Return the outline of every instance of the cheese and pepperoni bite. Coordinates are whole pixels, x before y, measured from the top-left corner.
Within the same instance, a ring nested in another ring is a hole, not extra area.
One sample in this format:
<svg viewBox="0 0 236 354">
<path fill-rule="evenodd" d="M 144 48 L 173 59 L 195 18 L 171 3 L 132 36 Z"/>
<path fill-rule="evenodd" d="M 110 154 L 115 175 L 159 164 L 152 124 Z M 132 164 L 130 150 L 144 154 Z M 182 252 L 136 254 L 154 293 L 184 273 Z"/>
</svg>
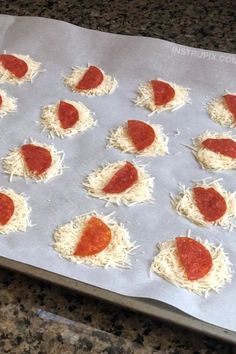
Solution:
<svg viewBox="0 0 236 354">
<path fill-rule="evenodd" d="M 87 264 L 91 266 L 104 267 L 118 267 L 129 268 L 131 267 L 130 256 L 131 252 L 138 247 L 130 239 L 129 233 L 122 224 L 118 224 L 114 219 L 109 216 L 100 215 L 95 212 L 91 212 L 77 217 L 70 222 L 58 228 L 57 229 L 54 234 L 54 242 L 53 246 L 60 256 L 72 262 Z"/>
<path fill-rule="evenodd" d="M 159 156 L 163 156 L 168 153 L 168 137 L 163 133 L 163 129 L 161 125 L 145 123 L 145 122 L 138 120 L 128 120 L 124 125 L 120 127 L 116 130 L 111 132 L 109 139 L 108 147 L 114 147 L 126 152 L 142 156 L 152 157 Z"/>
<path fill-rule="evenodd" d="M 52 145 L 41 144 L 33 141 L 29 141 L 31 142 L 24 144 L 19 147 L 15 148 L 4 158 L 2 163 L 4 172 L 10 175 L 10 182 L 14 176 L 20 176 L 26 178 L 30 178 L 37 181 L 42 181 L 46 182 L 50 179 L 57 176 L 62 174 L 64 153 L 55 149 Z"/>
<path fill-rule="evenodd" d="M 181 186 L 181 192 L 175 197 L 171 197 L 171 201 L 172 205 L 179 215 L 184 216 L 192 222 L 198 225 L 203 226 L 218 225 L 230 231 L 235 227 L 232 220 L 236 215 L 236 203 L 235 192 L 233 193 L 227 191 L 222 187 L 218 181 L 207 182 L 203 180 L 203 181 L 197 183 L 191 188 L 186 188 L 185 186 Z"/>
<path fill-rule="evenodd" d="M 216 245 L 207 241 L 208 240 L 203 241 L 199 239 L 196 240 L 190 237 L 179 236 L 174 239 L 161 243 L 157 246 L 159 251 L 157 255 L 154 259 L 151 265 L 151 271 L 166 280 L 175 285 L 186 289 L 192 292 L 207 297 L 211 291 L 218 292 L 226 283 L 230 283 L 232 278 L 232 265 L 229 260 L 228 256 L 224 251 L 221 245 Z"/>
<path fill-rule="evenodd" d="M 234 128 L 236 127 L 236 93 L 228 93 L 211 101 L 208 105 L 207 110 L 209 115 L 213 121 L 224 126 Z"/>
<path fill-rule="evenodd" d="M 122 203 L 126 205 L 131 205 L 139 203 L 152 201 L 153 180 L 155 179 L 148 174 L 143 166 L 139 166 L 125 161 L 119 161 L 115 163 L 110 163 L 103 167 L 96 170 L 89 175 L 88 176 L 83 184 L 85 187 L 89 195 L 110 202 L 118 204 L 118 205 Z"/>
<path fill-rule="evenodd" d="M 41 63 L 33 60 L 29 55 L 13 54 L 0 54 L 0 83 L 21 84 L 28 81 L 32 82 L 34 78 L 41 71 Z"/>
<path fill-rule="evenodd" d="M 2 118 L 9 113 L 16 112 L 17 108 L 17 99 L 13 97 L 8 96 L 5 90 L 0 89 L 0 118 Z"/>
<path fill-rule="evenodd" d="M 82 95 L 91 96 L 100 96 L 110 94 L 112 94 L 118 85 L 116 79 L 104 73 L 103 70 L 95 66 L 90 66 L 86 67 L 75 67 L 69 75 L 64 78 L 64 83 L 69 89 Z"/>
<path fill-rule="evenodd" d="M 165 81 L 161 79 L 155 79 L 148 82 L 139 86 L 138 91 L 138 95 L 135 101 L 136 106 L 144 107 L 153 113 L 149 114 L 159 113 L 163 111 L 168 110 L 174 111 L 180 108 L 187 103 L 190 103 L 189 94 L 189 89 L 180 86 L 170 82 Z"/>
<path fill-rule="evenodd" d="M 224 170 L 236 169 L 236 137 L 230 132 L 219 133 L 215 132 L 206 132 L 194 140 L 193 141 L 193 152 L 195 157 L 200 164 L 204 169 L 210 169 L 219 171 Z"/>
<path fill-rule="evenodd" d="M 78 133 L 82 133 L 88 129 L 96 124 L 96 123 L 91 112 L 83 103 L 74 101 L 66 100 L 60 100 L 56 104 L 45 106 L 42 110 L 41 117 L 41 123 L 44 129 L 48 131 L 49 136 L 53 138 L 55 136 L 62 138 L 74 135 Z"/>
<path fill-rule="evenodd" d="M 26 231 L 27 227 L 32 226 L 29 218 L 31 209 L 28 205 L 27 200 L 23 195 L 15 193 L 12 189 L 7 189 L 0 186 L 0 234 L 7 234 L 12 232 L 21 231 Z"/>
</svg>

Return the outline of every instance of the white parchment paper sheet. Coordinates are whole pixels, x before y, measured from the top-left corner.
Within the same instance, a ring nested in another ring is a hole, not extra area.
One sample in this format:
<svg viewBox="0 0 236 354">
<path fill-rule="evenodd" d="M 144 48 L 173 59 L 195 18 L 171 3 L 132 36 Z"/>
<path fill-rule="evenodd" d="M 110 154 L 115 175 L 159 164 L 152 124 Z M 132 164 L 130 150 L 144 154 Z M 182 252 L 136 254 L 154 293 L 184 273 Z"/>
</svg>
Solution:
<svg viewBox="0 0 236 354">
<path fill-rule="evenodd" d="M 62 176 L 50 181 L 46 184 L 30 182 L 26 183 L 23 179 L 17 178 L 10 184 L 6 175 L 1 174 L 1 185 L 29 195 L 32 208 L 32 222 L 37 225 L 25 233 L 15 233 L 5 237 L 0 236 L 0 255 L 125 295 L 150 298 L 160 300 L 176 307 L 202 320 L 236 331 L 236 312 L 235 308 L 236 286 L 236 278 L 218 294 L 212 294 L 206 299 L 176 287 L 156 276 L 149 274 L 150 263 L 156 252 L 156 243 L 176 236 L 185 234 L 187 229 L 192 229 L 192 235 L 218 243 L 222 243 L 235 268 L 236 264 L 236 236 L 235 231 L 228 233 L 217 227 L 206 229 L 197 227 L 175 213 L 170 206 L 169 192 L 176 194 L 178 181 L 189 186 L 192 179 L 200 179 L 208 176 L 223 177 L 223 186 L 229 190 L 236 190 L 235 172 L 210 173 L 201 169 L 188 149 L 181 144 L 191 144 L 191 138 L 199 135 L 207 129 L 221 132 L 227 130 L 209 119 L 204 106 L 210 98 L 223 94 L 225 89 L 235 93 L 236 55 L 193 49 L 156 39 L 124 36 L 98 32 L 81 28 L 62 22 L 39 18 L 2 16 L 0 18 L 0 44 L 1 52 L 28 54 L 42 63 L 45 71 L 35 79 L 33 84 L 26 83 L 20 86 L 0 85 L 10 94 L 18 98 L 18 111 L 1 120 L 1 133 L 0 156 L 5 156 L 10 148 L 22 143 L 25 138 L 31 137 L 41 142 L 48 143 L 52 142 L 38 124 L 41 107 L 61 99 L 79 100 L 88 106 L 95 114 L 98 125 L 84 134 L 70 139 L 53 139 L 56 149 L 65 151 L 65 164 L 71 168 L 65 170 Z M 169 145 L 170 155 L 156 159 L 139 158 L 134 160 L 148 165 L 147 170 L 155 177 L 154 204 L 137 205 L 131 208 L 112 206 L 105 208 L 103 201 L 88 197 L 81 184 L 86 175 L 103 163 L 124 159 L 133 160 L 131 156 L 114 149 L 105 149 L 105 140 L 109 131 L 130 118 L 141 119 L 162 124 L 170 139 Z M 56 227 L 69 221 L 74 217 L 93 210 L 105 213 L 116 212 L 115 219 L 126 224 L 132 239 L 142 246 L 132 258 L 133 270 L 111 269 L 107 270 L 74 264 L 59 258 L 51 246 L 53 232 Z M 134 106 L 132 102 L 136 95 L 138 85 L 157 77 L 191 88 L 192 104 L 174 112 L 164 112 L 149 119 L 146 110 Z M 68 73 L 73 66 L 86 66 L 88 63 L 96 65 L 118 80 L 119 87 L 112 96 L 88 98 L 69 91 L 63 84 L 62 76 Z M 178 127 L 180 135 L 176 137 L 175 132 Z"/>
</svg>

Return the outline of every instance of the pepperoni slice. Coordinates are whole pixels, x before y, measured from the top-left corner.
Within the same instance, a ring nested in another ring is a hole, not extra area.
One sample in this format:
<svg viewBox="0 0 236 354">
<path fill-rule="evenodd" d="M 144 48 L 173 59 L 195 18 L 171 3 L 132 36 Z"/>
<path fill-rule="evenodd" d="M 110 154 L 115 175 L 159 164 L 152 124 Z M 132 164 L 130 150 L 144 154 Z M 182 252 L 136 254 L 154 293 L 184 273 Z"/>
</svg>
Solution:
<svg viewBox="0 0 236 354">
<path fill-rule="evenodd" d="M 224 101 L 228 109 L 232 114 L 234 118 L 235 122 L 236 120 L 236 95 L 228 94 L 223 96 Z"/>
<path fill-rule="evenodd" d="M 111 179 L 103 189 L 103 192 L 108 193 L 121 193 L 133 186 L 138 179 L 138 174 L 137 170 L 131 163 L 127 162 L 126 163 L 126 164 L 115 173 Z"/>
<path fill-rule="evenodd" d="M 7 195 L 2 193 L 0 193 L 0 225 L 4 226 L 5 225 L 7 224 L 14 212 L 14 208 L 15 209 L 13 200 Z"/>
<path fill-rule="evenodd" d="M 0 109 L 2 105 L 2 96 L 0 94 Z"/>
<path fill-rule="evenodd" d="M 75 249 L 74 254 L 76 256 L 91 256 L 96 254 L 104 250 L 109 244 L 111 240 L 111 231 L 109 227 L 100 219 L 96 217 L 91 217 L 88 221 L 82 233 L 80 240 Z"/>
<path fill-rule="evenodd" d="M 221 218 L 225 213 L 227 209 L 227 205 L 225 200 L 219 192 L 218 192 L 213 188 L 194 187 L 193 190 L 194 199 L 198 209 L 203 216 L 206 221 L 213 222 Z"/>
<path fill-rule="evenodd" d="M 165 82 L 158 80 L 151 80 L 151 84 L 153 91 L 154 97 L 154 101 L 155 105 L 159 106 L 160 105 L 164 105 L 171 101 L 174 97 L 175 95 L 175 91 L 172 86 Z"/>
<path fill-rule="evenodd" d="M 15 76 L 18 78 L 22 78 L 26 74 L 28 70 L 28 66 L 26 62 L 23 60 L 19 58 L 12 55 L 5 54 L 1 54 L 0 57 L 0 61 L 2 65 L 5 69 L 9 71 Z"/>
<path fill-rule="evenodd" d="M 203 277 L 209 272 L 212 267 L 212 258 L 210 252 L 200 243 L 190 238 L 186 237 L 176 237 L 177 252 L 180 262 L 184 268 L 188 279 L 191 280 L 197 280 Z"/>
<path fill-rule="evenodd" d="M 77 83 L 76 88 L 78 90 L 88 90 L 93 89 L 97 87 L 103 82 L 104 76 L 101 70 L 98 68 L 94 66 L 89 66 L 85 73 L 79 82 Z"/>
<path fill-rule="evenodd" d="M 143 150 L 151 145 L 155 139 L 156 135 L 154 129 L 149 125 L 144 122 L 137 120 L 128 120 L 128 127 L 127 132 L 131 140 L 137 151 L 139 151 Z"/>
<path fill-rule="evenodd" d="M 77 109 L 71 104 L 68 103 L 64 101 L 60 101 L 58 109 L 58 118 L 63 129 L 67 129 L 73 127 L 79 119 L 79 113 Z"/>
<path fill-rule="evenodd" d="M 31 144 L 26 144 L 21 147 L 21 151 L 23 155 L 23 157 L 29 171 L 37 175 L 39 175 L 43 173 L 50 167 L 52 162 L 52 158 L 50 152 L 45 148 Z"/>
<path fill-rule="evenodd" d="M 233 140 L 229 138 L 208 138 L 201 143 L 204 147 L 216 153 L 219 153 L 225 156 L 232 158 L 236 158 L 236 142 Z"/>
</svg>

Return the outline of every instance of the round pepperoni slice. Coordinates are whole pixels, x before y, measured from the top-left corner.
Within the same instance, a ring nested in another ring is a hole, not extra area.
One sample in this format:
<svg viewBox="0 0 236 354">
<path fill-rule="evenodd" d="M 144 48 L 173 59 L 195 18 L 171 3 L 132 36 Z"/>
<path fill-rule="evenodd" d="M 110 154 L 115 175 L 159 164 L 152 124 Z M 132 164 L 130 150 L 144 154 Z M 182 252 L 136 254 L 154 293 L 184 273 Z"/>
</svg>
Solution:
<svg viewBox="0 0 236 354">
<path fill-rule="evenodd" d="M 200 243 L 190 238 L 186 237 L 176 237 L 177 254 L 189 280 L 196 280 L 200 279 L 206 275 L 211 270 L 212 266 L 212 258 L 210 252 Z"/>
<path fill-rule="evenodd" d="M 100 252 L 104 250 L 109 244 L 111 240 L 111 231 L 109 227 L 100 219 L 96 217 L 91 217 L 87 223 L 82 233 L 80 240 L 75 249 L 74 254 L 76 256 L 90 256 L 95 255 Z"/>
<path fill-rule="evenodd" d="M 111 179 L 103 189 L 103 192 L 108 193 L 121 193 L 133 186 L 138 179 L 138 174 L 137 170 L 131 163 L 127 162 L 126 163 L 126 164 L 115 173 Z"/>
<path fill-rule="evenodd" d="M 165 82 L 158 80 L 151 80 L 151 84 L 154 96 L 154 101 L 155 105 L 159 106 L 160 105 L 164 105 L 171 101 L 174 97 L 175 95 L 175 91 L 172 86 Z"/>
<path fill-rule="evenodd" d="M 8 221 L 9 221 L 13 214 L 15 209 L 13 200 L 7 195 L 2 193 L 0 193 L 0 225 L 4 226 L 5 225 L 6 225 Z"/>
<path fill-rule="evenodd" d="M 76 88 L 78 90 L 89 90 L 93 89 L 97 87 L 103 82 L 104 76 L 101 70 L 98 68 L 94 66 L 89 66 L 85 73 L 79 82 L 77 83 Z"/>
<path fill-rule="evenodd" d="M 37 175 L 39 175 L 45 172 L 50 167 L 52 162 L 52 158 L 50 152 L 45 148 L 31 144 L 26 144 L 21 147 L 21 150 L 24 160 L 29 171 Z"/>
<path fill-rule="evenodd" d="M 26 62 L 23 60 L 19 58 L 12 55 L 5 54 L 1 54 L 0 57 L 0 62 L 5 69 L 11 72 L 11 74 L 12 74 L 18 78 L 22 78 L 26 74 L 28 70 L 28 66 Z"/>
<path fill-rule="evenodd" d="M 143 150 L 151 145 L 155 139 L 156 135 L 154 129 L 149 125 L 141 121 L 137 120 L 128 120 L 128 127 L 127 131 L 128 135 L 130 138 L 137 151 L 139 151 Z"/>
<path fill-rule="evenodd" d="M 73 105 L 68 103 L 64 101 L 60 101 L 58 109 L 58 118 L 63 129 L 67 129 L 72 127 L 76 124 L 79 119 L 79 113 L 78 111 Z"/>
<path fill-rule="evenodd" d="M 236 158 L 236 142 L 229 138 L 208 138 L 201 143 L 204 147 L 216 153 L 219 153 L 225 156 L 232 158 Z"/>
<path fill-rule="evenodd" d="M 228 94 L 223 96 L 224 101 L 228 109 L 232 114 L 234 118 L 235 121 L 236 119 L 236 95 Z"/>
<path fill-rule="evenodd" d="M 227 209 L 227 205 L 225 200 L 219 192 L 218 192 L 213 188 L 194 187 L 193 190 L 194 199 L 197 207 L 203 216 L 206 221 L 212 222 L 216 221 L 222 217 L 225 213 Z"/>
<path fill-rule="evenodd" d="M 0 109 L 2 105 L 2 96 L 0 94 Z"/>
</svg>

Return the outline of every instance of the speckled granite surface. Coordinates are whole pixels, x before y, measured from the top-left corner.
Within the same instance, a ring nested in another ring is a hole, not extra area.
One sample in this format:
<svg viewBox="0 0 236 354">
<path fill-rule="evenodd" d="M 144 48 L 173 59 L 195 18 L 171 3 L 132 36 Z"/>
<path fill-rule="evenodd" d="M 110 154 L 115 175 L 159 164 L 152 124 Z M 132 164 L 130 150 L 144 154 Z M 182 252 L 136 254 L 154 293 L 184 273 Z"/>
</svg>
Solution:
<svg viewBox="0 0 236 354">
<path fill-rule="evenodd" d="M 0 353 L 36 353 L 40 354 L 55 353 L 101 353 L 108 354 L 139 353 L 235 353 L 236 349 L 229 344 L 218 341 L 150 318 L 62 288 L 34 280 L 13 272 L 0 269 Z M 16 1 L 2 0 L 0 4 L 0 13 L 16 15 L 25 15 L 40 16 L 61 19 L 84 27 L 117 33 L 151 36 L 169 40 L 182 44 L 216 50 L 235 52 L 236 24 L 236 1 L 184 1 L 158 0 L 144 1 L 140 0 L 130 1 L 82 1 L 44 1 Z"/>
</svg>

